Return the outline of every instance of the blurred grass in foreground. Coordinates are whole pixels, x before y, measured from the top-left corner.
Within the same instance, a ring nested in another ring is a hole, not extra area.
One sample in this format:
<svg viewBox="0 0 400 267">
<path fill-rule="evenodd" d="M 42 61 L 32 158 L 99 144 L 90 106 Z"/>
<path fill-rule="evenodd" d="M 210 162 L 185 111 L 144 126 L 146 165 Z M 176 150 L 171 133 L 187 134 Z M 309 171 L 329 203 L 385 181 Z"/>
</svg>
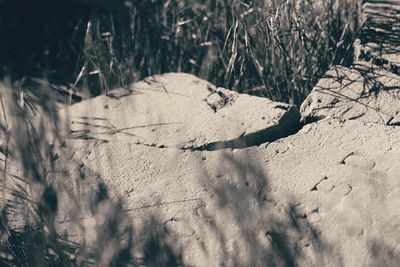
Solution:
<svg viewBox="0 0 400 267">
<path fill-rule="evenodd" d="M 37 80 L 34 88 L 21 91 L 6 79 L 0 85 L 0 266 L 57 266 L 178 266 L 180 262 L 179 255 L 172 249 L 159 229 L 163 229 L 162 224 L 155 218 L 145 218 L 147 224 L 145 229 L 133 229 L 131 221 L 134 215 L 123 209 L 123 199 L 110 193 L 100 174 L 86 167 L 82 172 L 83 163 L 72 156 L 80 150 L 71 144 L 81 140 L 69 140 L 65 136 L 64 126 L 58 115 L 54 90 L 45 81 Z M 144 256 L 134 258 L 133 253 L 139 246 Z M 132 238 L 142 236 L 141 243 Z M 89 149 L 90 143 L 83 143 L 88 146 L 80 149 Z"/>
</svg>

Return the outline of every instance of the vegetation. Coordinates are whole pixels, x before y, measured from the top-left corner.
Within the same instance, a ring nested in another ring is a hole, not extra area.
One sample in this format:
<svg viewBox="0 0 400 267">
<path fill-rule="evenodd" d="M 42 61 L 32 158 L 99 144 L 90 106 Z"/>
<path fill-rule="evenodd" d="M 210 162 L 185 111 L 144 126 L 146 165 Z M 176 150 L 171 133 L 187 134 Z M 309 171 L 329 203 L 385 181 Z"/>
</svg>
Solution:
<svg viewBox="0 0 400 267">
<path fill-rule="evenodd" d="M 358 27 L 355 1 L 337 0 L 245 0 L 241 1 L 231 0 L 150 0 L 146 1 L 114 0 L 69 0 L 61 1 L 43 0 L 22 2 L 0 0 L 0 38 L 0 57 L 3 63 L 0 73 L 0 150 L 1 171 L 0 266 L 109 266 L 119 266 L 136 263 L 128 252 L 133 245 L 129 238 L 131 229 L 124 227 L 122 217 L 108 212 L 118 212 L 121 208 L 120 203 L 108 198 L 106 189 L 100 185 L 90 206 L 92 215 L 107 213 L 108 222 L 96 226 L 96 231 L 104 234 L 105 238 L 94 247 L 86 239 L 72 238 L 60 232 L 56 218 L 61 212 L 57 199 L 70 192 L 66 186 L 73 177 L 65 170 L 57 169 L 55 161 L 62 155 L 55 153 L 65 146 L 61 136 L 56 103 L 63 94 L 89 96 L 104 93 L 117 86 L 129 87 L 129 83 L 153 74 L 168 72 L 185 72 L 192 73 L 224 87 L 299 105 L 326 70 L 334 64 L 352 64 L 352 43 Z M 11 169 L 10 160 L 22 169 L 18 172 Z M 83 233 L 88 230 L 78 221 L 76 226 Z M 67 218 L 78 218 L 64 211 Z M 36 114 L 44 114 L 39 119 Z"/>
<path fill-rule="evenodd" d="M 62 4 L 47 0 L 41 0 L 29 5 L 27 9 L 34 12 L 22 11 L 17 0 L 9 4 L 0 2 L 2 12 L 12 12 L 18 14 L 16 20 L 5 21 L 5 25 L 0 31 L 6 41 L 1 50 L 7 60 L 2 74 L 12 74 L 17 80 L 27 75 L 49 79 L 55 83 L 61 83 L 80 92 L 83 88 L 94 96 L 117 86 L 127 86 L 131 82 L 153 74 L 169 72 L 186 72 L 195 74 L 218 85 L 244 92 L 268 97 L 274 100 L 300 104 L 324 72 L 333 64 L 350 64 L 352 59 L 352 43 L 358 27 L 356 0 L 322 0 L 318 1 L 300 0 L 248 0 L 244 1 L 228 0 L 203 0 L 194 2 L 187 0 L 172 0 L 132 1 L 128 0 L 70 1 L 61 1 Z"/>
</svg>

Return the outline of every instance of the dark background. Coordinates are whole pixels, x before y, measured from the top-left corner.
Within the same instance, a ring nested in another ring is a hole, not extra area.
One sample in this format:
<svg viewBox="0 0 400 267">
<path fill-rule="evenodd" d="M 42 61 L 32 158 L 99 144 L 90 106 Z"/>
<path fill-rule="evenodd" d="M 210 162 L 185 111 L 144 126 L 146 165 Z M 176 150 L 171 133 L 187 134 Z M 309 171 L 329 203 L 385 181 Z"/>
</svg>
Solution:
<svg viewBox="0 0 400 267">
<path fill-rule="evenodd" d="M 91 1 L 73 0 L 0 0 L 0 63 L 1 61 L 0 77 L 10 76 L 14 79 L 20 79 L 22 76 L 51 77 L 61 81 L 69 80 L 71 76 L 75 71 L 78 56 L 84 34 L 82 31 L 83 28 L 78 25 L 87 23 L 90 15 L 93 10 Z"/>
</svg>

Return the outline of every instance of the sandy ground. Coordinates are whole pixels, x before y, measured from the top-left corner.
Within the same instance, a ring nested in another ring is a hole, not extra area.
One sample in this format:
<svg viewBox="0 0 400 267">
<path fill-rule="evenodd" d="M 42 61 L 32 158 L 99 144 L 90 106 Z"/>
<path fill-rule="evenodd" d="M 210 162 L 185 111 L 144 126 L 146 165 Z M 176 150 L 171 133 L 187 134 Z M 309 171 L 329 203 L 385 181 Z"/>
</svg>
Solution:
<svg viewBox="0 0 400 267">
<path fill-rule="evenodd" d="M 146 110 L 140 99 L 143 94 L 126 96 L 121 99 L 103 96 L 71 106 L 68 111 L 74 130 L 64 149 L 70 153 L 68 162 L 69 178 L 76 181 L 69 184 L 71 192 L 79 193 L 79 201 L 83 207 L 79 216 L 90 224 L 93 211 L 85 204 L 98 189 L 98 184 L 104 184 L 113 200 L 121 199 L 123 206 L 118 212 L 134 228 L 135 254 L 139 259 L 144 257 L 149 240 L 155 232 L 158 242 L 163 244 L 161 251 L 170 251 L 170 256 L 187 266 L 363 266 L 392 265 L 399 261 L 398 232 L 400 214 L 397 207 L 400 184 L 399 143 L 398 128 L 376 119 L 375 109 L 366 109 L 363 103 L 356 104 L 344 98 L 339 107 L 346 105 L 348 110 L 361 109 L 364 116 L 353 118 L 329 116 L 330 109 L 326 109 L 325 119 L 305 125 L 300 131 L 298 125 L 288 129 L 297 129 L 295 134 L 280 138 L 271 138 L 258 121 L 264 121 L 265 130 L 275 124 L 264 118 L 275 118 L 279 113 L 278 124 L 289 117 L 292 107 L 279 108 L 280 113 L 268 107 L 280 104 L 265 102 L 255 97 L 247 97 L 245 107 L 252 106 L 251 110 L 235 108 L 240 101 L 228 102 L 217 111 L 211 110 L 201 94 L 190 106 L 180 105 L 171 93 L 177 91 L 174 87 L 199 79 L 185 74 L 169 74 L 155 78 L 163 81 L 167 92 L 146 96 L 151 106 L 159 100 L 153 100 L 163 93 L 162 107 L 175 106 L 179 111 L 174 114 L 165 109 L 152 113 L 151 109 Z M 118 131 L 93 133 L 97 128 L 86 127 L 83 135 L 75 135 L 80 131 L 74 118 L 95 118 L 102 123 L 124 128 L 124 121 L 141 122 L 156 115 L 159 122 L 181 120 L 185 122 L 171 128 L 136 128 L 129 124 L 129 136 Z M 256 125 L 252 129 L 263 134 L 255 135 L 240 128 L 226 134 L 224 123 L 240 121 L 242 112 L 248 125 Z M 201 118 L 196 122 L 196 101 L 209 114 L 208 129 Z M 196 140 L 202 140 L 199 146 L 189 149 L 178 140 L 185 140 L 189 133 Z M 203 92 L 210 86 L 199 80 L 190 91 Z M 237 111 L 232 119 L 217 121 L 229 112 L 222 113 L 225 108 Z M 164 264 L 165 256 L 155 254 L 151 257 L 159 264 Z M 371 95 L 366 101 L 380 104 L 379 96 Z M 247 134 L 249 138 L 245 142 L 231 143 Z M 253 118 L 245 114 L 253 111 L 259 115 Z M 148 137 L 150 141 L 136 139 L 138 135 Z M 99 103 L 116 103 L 114 112 L 111 104 L 99 105 Z M 320 93 L 317 88 L 310 98 Z M 221 146 L 208 146 L 217 141 Z M 258 111 L 265 109 L 261 119 Z M 131 105 L 140 111 L 133 113 Z M 212 118 L 218 118 L 215 126 Z M 234 94 L 236 100 L 242 95 Z M 251 140 L 256 135 L 257 143 Z M 316 101 L 321 105 L 326 102 Z M 391 113 L 390 107 L 384 106 Z M 223 127 L 219 132 L 217 126 Z"/>
<path fill-rule="evenodd" d="M 400 199 L 400 118 L 397 38 L 385 38 L 390 34 L 398 35 L 398 20 L 391 20 L 396 16 L 382 16 L 375 12 L 362 11 L 377 30 L 372 32 L 369 24 L 365 25 L 358 42 L 356 59 L 369 61 L 357 61 L 352 67 L 334 66 L 319 82 L 298 111 L 294 106 L 219 88 L 190 74 L 175 73 L 153 76 L 132 85 L 130 89 L 115 89 L 108 95 L 86 100 L 68 107 L 46 107 L 59 110 L 59 129 L 51 123 L 56 119 L 40 109 L 29 111 L 36 119 L 31 126 L 21 116 L 10 122 L 1 121 L 18 113 L 15 106 L 6 111 L 0 122 L 13 138 L 11 142 L 0 137 L 0 161 L 7 162 L 3 155 L 6 144 L 11 150 L 33 152 L 10 156 L 18 162 L 10 162 L 7 171 L 10 177 L 29 175 L 43 176 L 57 189 L 58 213 L 54 220 L 57 232 L 77 241 L 85 240 L 87 246 L 101 248 L 101 262 L 110 262 L 113 255 L 126 249 L 134 255 L 134 261 L 140 266 L 397 266 L 400 261 L 400 213 L 398 206 Z M 50 145 L 38 137 L 33 144 L 25 137 L 33 133 L 49 138 Z M 33 202 L 39 201 L 44 189 L 32 187 Z M 42 162 L 41 157 L 50 157 L 52 166 L 32 166 L 33 162 Z M 391 9 L 385 4 L 377 3 L 379 9 L 398 13 L 396 3 Z M 21 189 L 22 182 L 16 182 L 7 190 Z M 40 169 L 44 173 L 25 173 Z M 24 108 L 30 103 L 18 103 Z"/>
</svg>

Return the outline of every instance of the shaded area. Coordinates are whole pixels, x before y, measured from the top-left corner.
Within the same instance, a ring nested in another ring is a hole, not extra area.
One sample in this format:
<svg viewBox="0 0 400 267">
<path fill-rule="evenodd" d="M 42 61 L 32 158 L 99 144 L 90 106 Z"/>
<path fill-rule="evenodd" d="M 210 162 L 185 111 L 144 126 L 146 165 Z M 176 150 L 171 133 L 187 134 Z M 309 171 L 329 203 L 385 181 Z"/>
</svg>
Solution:
<svg viewBox="0 0 400 267">
<path fill-rule="evenodd" d="M 313 92 L 307 97 L 301 108 L 302 121 L 306 123 L 314 122 L 329 117 L 333 117 L 345 119 L 359 119 L 363 120 L 363 117 L 374 117 L 370 121 L 376 123 L 391 124 L 392 119 L 397 115 L 396 110 L 391 108 L 394 102 L 400 100 L 400 76 L 393 74 L 378 66 L 365 62 L 360 61 L 349 68 L 342 66 L 336 66 L 331 69 L 315 87 Z"/>
<path fill-rule="evenodd" d="M 300 115 L 295 107 L 290 107 L 290 110 L 286 113 L 280 119 L 275 125 L 259 131 L 252 133 L 243 135 L 236 139 L 227 141 L 221 141 L 209 143 L 204 145 L 200 147 L 183 147 L 183 150 L 196 151 L 212 151 L 229 148 L 234 149 L 246 148 L 254 146 L 258 146 L 264 143 L 269 142 L 273 142 L 279 139 L 287 137 L 296 133 L 304 126 L 300 122 Z"/>
<path fill-rule="evenodd" d="M 371 240 L 370 242 L 369 249 L 371 254 L 371 258 L 369 266 L 397 266 L 400 261 L 400 253 L 398 250 L 398 246 L 394 246 L 387 244 L 383 241 L 375 240 Z"/>
<path fill-rule="evenodd" d="M 229 152 L 221 152 L 221 159 L 214 171 L 204 168 L 199 179 L 206 184 L 211 195 L 215 195 L 216 214 L 205 221 L 211 230 L 208 236 L 217 242 L 221 258 L 219 265 L 234 266 L 314 266 L 332 264 L 338 266 L 343 265 L 340 255 L 336 255 L 331 244 L 322 237 L 317 227 L 309 222 L 306 214 L 299 208 L 299 204 L 292 203 L 290 199 L 286 202 L 282 199 L 278 200 L 274 198 L 270 188 L 268 175 L 257 166 L 256 155 L 246 157 L 246 155 L 238 156 Z M 210 253 L 205 247 L 203 253 Z M 224 173 L 221 175 L 215 177 L 216 173 Z"/>
</svg>

